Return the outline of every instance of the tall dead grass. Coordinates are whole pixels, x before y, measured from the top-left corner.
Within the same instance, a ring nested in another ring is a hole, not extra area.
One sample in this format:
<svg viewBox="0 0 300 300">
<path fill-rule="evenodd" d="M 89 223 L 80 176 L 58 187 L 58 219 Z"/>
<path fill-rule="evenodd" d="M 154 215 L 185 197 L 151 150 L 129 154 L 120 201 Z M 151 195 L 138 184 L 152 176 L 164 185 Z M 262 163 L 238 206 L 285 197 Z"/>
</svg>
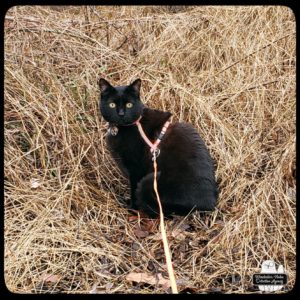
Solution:
<svg viewBox="0 0 300 300">
<path fill-rule="evenodd" d="M 103 119 L 99 118 L 97 80 L 100 76 L 108 79 L 114 84 L 126 84 L 137 78 L 143 79 L 142 97 L 147 106 L 172 111 L 175 121 L 184 121 L 192 123 L 206 142 L 216 162 L 216 175 L 219 182 L 220 194 L 217 209 L 211 214 L 194 214 L 184 218 L 176 218 L 166 223 L 179 291 L 191 293 L 213 292 L 230 293 L 247 293 L 258 292 L 252 283 L 252 274 L 259 272 L 263 260 L 270 259 L 283 265 L 288 275 L 288 283 L 281 292 L 292 289 L 295 281 L 295 54 L 295 19 L 292 11 L 285 7 L 251 6 L 233 7 L 229 6 L 167 7 L 138 6 L 116 7 L 78 7 L 17 6 L 9 9 L 5 19 L 5 162 L 5 282 L 10 291 L 21 293 L 58 292 L 81 293 L 95 292 L 112 293 L 162 293 L 166 291 L 160 284 L 153 285 L 126 280 L 126 275 L 133 273 L 167 274 L 157 222 L 133 218 L 122 203 L 129 194 L 127 183 L 116 168 L 106 149 L 104 138 L 106 128 Z"/>
</svg>

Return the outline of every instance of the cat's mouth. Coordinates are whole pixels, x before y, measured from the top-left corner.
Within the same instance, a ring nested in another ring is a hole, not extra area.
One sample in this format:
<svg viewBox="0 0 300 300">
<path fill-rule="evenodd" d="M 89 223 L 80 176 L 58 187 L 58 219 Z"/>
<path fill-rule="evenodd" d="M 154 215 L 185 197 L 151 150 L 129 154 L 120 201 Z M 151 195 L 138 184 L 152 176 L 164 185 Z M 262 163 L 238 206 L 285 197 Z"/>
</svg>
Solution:
<svg viewBox="0 0 300 300">
<path fill-rule="evenodd" d="M 123 119 L 119 119 L 116 123 L 116 125 L 122 126 L 126 126 L 134 124 L 135 120 L 129 120 Z"/>
</svg>

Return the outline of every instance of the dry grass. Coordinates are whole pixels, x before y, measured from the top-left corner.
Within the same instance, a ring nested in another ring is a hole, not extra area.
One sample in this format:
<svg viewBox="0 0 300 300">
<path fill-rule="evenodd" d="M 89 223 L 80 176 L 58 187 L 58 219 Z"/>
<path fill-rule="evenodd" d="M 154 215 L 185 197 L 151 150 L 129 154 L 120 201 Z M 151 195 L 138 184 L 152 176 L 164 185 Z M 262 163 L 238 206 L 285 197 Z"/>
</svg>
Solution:
<svg viewBox="0 0 300 300">
<path fill-rule="evenodd" d="M 82 7 L 18 7 L 8 10 L 5 22 L 5 282 L 10 291 L 24 293 L 55 292 L 86 293 L 90 291 L 108 293 L 165 293 L 161 286 L 126 281 L 126 275 L 132 272 L 167 274 L 157 222 L 150 228 L 147 219 L 131 220 L 129 211 L 119 202 L 129 195 L 127 183 L 116 168 L 105 147 L 105 122 L 99 117 L 97 80 L 101 75 L 115 84 L 126 84 L 139 77 L 143 80 L 142 93 L 144 102 L 151 107 L 172 111 L 175 121 L 186 121 L 193 124 L 206 142 L 217 164 L 217 177 L 220 184 L 220 195 L 217 209 L 211 214 L 190 215 L 186 218 L 176 218 L 166 222 L 180 292 L 196 292 L 252 293 L 257 291 L 252 284 L 252 274 L 259 271 L 263 260 L 272 259 L 284 266 L 288 275 L 288 284 L 281 292 L 292 289 L 295 281 L 295 188 L 295 17 L 287 7 L 216 7 Z M 140 234 L 139 225 L 146 234 Z"/>
</svg>

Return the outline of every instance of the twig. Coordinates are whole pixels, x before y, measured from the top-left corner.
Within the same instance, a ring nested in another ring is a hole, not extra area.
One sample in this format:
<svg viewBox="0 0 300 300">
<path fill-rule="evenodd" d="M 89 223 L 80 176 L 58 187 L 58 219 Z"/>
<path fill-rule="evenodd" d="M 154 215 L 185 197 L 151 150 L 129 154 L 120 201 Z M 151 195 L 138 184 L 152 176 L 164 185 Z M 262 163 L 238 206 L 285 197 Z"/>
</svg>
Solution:
<svg viewBox="0 0 300 300">
<path fill-rule="evenodd" d="M 242 61 L 253 55 L 258 52 L 266 48 L 283 39 L 293 34 L 295 34 L 295 32 L 292 32 L 268 44 L 253 52 L 245 56 L 239 60 L 228 66 L 224 69 L 218 72 L 211 77 L 214 77 L 224 72 L 237 64 Z"/>
<path fill-rule="evenodd" d="M 225 100 L 232 97 L 242 93 L 246 91 L 249 91 L 257 88 L 261 86 L 265 86 L 270 84 L 278 82 L 280 80 L 274 80 L 267 82 L 263 83 L 247 88 L 244 89 L 235 93 L 226 94 L 224 98 L 220 98 L 223 100 Z"/>
</svg>

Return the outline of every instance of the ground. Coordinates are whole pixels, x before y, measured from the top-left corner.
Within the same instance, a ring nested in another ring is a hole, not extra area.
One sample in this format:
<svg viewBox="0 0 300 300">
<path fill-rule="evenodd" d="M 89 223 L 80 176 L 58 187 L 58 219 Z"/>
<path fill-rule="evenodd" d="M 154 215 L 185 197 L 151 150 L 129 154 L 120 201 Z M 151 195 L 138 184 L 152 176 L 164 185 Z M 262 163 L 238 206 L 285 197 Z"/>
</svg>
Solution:
<svg viewBox="0 0 300 300">
<path fill-rule="evenodd" d="M 115 85 L 128 84 L 137 78 L 142 78 L 142 99 L 149 107 L 171 111 L 174 121 L 190 122 L 205 141 L 216 165 L 216 174 L 220 192 L 217 208 L 211 213 L 190 214 L 186 217 L 166 221 L 166 227 L 178 288 L 181 293 L 260 293 L 257 286 L 253 286 L 252 275 L 260 271 L 263 260 L 272 260 L 283 266 L 288 276 L 288 283 L 278 294 L 289 290 L 294 286 L 296 269 L 295 256 L 296 223 L 295 218 L 296 169 L 295 132 L 296 113 L 295 82 L 295 16 L 288 7 L 270 6 L 125 6 L 15 6 L 8 11 L 5 18 L 4 136 L 5 234 L 5 284 L 10 291 L 20 293 L 169 293 L 168 279 L 158 221 L 132 215 L 123 204 L 129 194 L 128 183 L 122 176 L 109 155 L 105 143 L 106 124 L 99 114 L 98 106 L 99 90 L 97 80 L 102 76 Z"/>
</svg>

